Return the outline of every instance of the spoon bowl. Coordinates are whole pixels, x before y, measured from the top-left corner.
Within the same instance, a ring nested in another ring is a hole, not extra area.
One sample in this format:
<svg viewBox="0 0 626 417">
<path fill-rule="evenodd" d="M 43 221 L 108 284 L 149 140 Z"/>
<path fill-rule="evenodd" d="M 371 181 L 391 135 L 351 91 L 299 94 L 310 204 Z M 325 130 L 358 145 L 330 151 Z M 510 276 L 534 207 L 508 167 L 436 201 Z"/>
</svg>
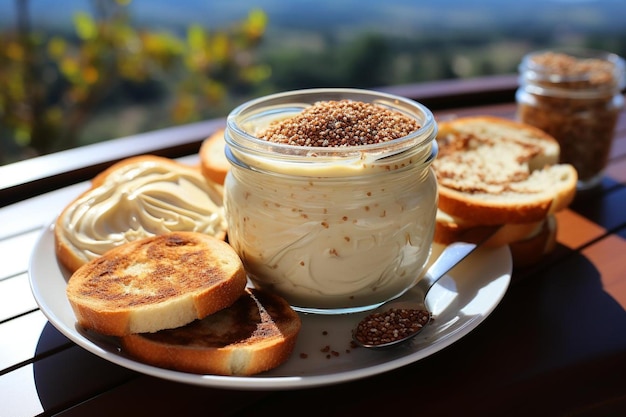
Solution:
<svg viewBox="0 0 626 417">
<path fill-rule="evenodd" d="M 432 320 L 432 314 L 426 304 L 427 295 L 436 283 L 478 247 L 494 234 L 490 235 L 480 243 L 455 242 L 447 246 L 427 271 L 423 278 L 416 285 L 416 298 L 412 300 L 392 300 L 383 304 L 371 312 L 357 324 L 352 333 L 353 341 L 359 346 L 370 349 L 385 349 L 405 343 L 421 332 Z"/>
</svg>

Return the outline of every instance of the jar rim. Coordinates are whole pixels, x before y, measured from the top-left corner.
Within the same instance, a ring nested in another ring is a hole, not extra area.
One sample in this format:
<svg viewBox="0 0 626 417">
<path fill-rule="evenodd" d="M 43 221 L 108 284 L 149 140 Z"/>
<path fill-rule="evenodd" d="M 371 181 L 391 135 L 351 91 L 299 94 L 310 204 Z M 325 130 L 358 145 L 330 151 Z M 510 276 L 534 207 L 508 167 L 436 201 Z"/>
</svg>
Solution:
<svg viewBox="0 0 626 417">
<path fill-rule="evenodd" d="M 597 93 L 601 95 L 614 91 L 620 91 L 626 87 L 626 61 L 620 56 L 611 52 L 587 48 L 557 48 L 553 49 L 547 49 L 530 52 L 523 57 L 518 68 L 520 76 L 520 85 L 542 83 L 542 91 L 556 91 L 560 89 L 567 90 L 570 95 L 574 89 L 580 95 Z M 565 54 L 578 59 L 597 59 L 613 64 L 612 78 L 611 82 L 599 84 L 590 84 L 587 88 L 578 86 L 575 89 L 567 87 L 567 83 L 572 83 L 589 81 L 589 73 L 567 74 L 561 74 L 544 65 L 538 64 L 534 61 L 535 57 L 550 53 Z"/>
<path fill-rule="evenodd" d="M 389 156 L 413 147 L 421 147 L 433 141 L 437 132 L 437 128 L 434 116 L 430 110 L 419 102 L 403 97 L 379 91 L 349 88 L 311 88 L 276 93 L 253 99 L 236 107 L 227 117 L 227 133 L 229 129 L 245 140 L 246 145 L 258 151 L 266 152 L 270 151 L 278 155 L 293 157 L 303 156 L 308 157 L 314 156 L 317 161 L 328 159 L 344 159 L 356 158 L 363 159 L 364 155 L 374 156 L 382 154 Z M 424 120 L 419 120 L 420 128 L 403 137 L 380 143 L 337 147 L 303 146 L 272 142 L 258 138 L 241 126 L 243 123 L 263 113 L 272 112 L 276 114 L 290 110 L 294 113 L 307 107 L 318 101 L 348 99 L 378 104 L 414 117 L 416 112 L 420 113 Z M 234 139 L 226 133 L 225 138 L 228 144 L 242 146 L 242 143 L 233 143 Z"/>
</svg>

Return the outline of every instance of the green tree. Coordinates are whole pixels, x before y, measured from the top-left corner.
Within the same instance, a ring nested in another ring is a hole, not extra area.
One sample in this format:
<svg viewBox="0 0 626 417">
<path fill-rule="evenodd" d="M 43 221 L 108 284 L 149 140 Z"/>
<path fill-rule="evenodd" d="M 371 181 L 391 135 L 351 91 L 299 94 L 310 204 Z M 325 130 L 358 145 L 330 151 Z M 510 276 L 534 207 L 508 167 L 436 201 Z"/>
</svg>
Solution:
<svg viewBox="0 0 626 417">
<path fill-rule="evenodd" d="M 92 13 L 80 11 L 73 16 L 75 36 L 50 35 L 33 29 L 30 24 L 28 0 L 16 0 L 16 30 L 0 33 L 0 133 L 3 137 L 0 146 L 20 151 L 18 155 L 0 154 L 1 163 L 78 146 L 79 135 L 86 123 L 112 92 L 127 84 L 153 87 L 155 82 L 171 85 L 172 98 L 170 112 L 171 124 L 193 121 L 201 117 L 203 107 L 223 101 L 232 90 L 240 91 L 260 82 L 269 75 L 269 69 L 255 62 L 254 53 L 264 34 L 267 22 L 265 14 L 258 10 L 251 11 L 246 19 L 226 29 L 211 31 L 199 25 L 190 25 L 185 36 L 178 36 L 170 32 L 137 28 L 133 25 L 128 6 L 131 0 L 92 0 Z"/>
</svg>

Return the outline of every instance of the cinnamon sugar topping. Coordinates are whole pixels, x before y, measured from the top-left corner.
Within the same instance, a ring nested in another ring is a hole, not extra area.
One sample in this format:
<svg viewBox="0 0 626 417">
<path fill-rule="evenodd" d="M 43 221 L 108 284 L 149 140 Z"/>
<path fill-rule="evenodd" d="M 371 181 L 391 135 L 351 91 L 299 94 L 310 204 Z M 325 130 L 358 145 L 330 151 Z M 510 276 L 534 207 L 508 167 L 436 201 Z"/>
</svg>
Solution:
<svg viewBox="0 0 626 417">
<path fill-rule="evenodd" d="M 404 137 L 420 128 L 418 122 L 398 111 L 394 111 L 380 105 L 344 99 L 339 101 L 320 101 L 309 107 L 294 117 L 275 122 L 259 135 L 260 138 L 272 142 L 301 146 L 318 147 L 334 147 L 355 146 L 381 143 Z"/>
</svg>

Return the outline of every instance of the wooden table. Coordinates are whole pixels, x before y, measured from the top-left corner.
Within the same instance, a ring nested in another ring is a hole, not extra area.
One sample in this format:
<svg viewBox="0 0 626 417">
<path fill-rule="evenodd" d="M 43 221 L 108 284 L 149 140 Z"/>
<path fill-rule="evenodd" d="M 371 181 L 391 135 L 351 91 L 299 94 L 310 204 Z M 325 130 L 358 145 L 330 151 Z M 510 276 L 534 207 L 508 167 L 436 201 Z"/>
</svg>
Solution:
<svg viewBox="0 0 626 417">
<path fill-rule="evenodd" d="M 132 137 L 0 167 L 0 383 L 0 416 L 60 415 L 64 416 L 157 415 L 374 415 L 381 412 L 391 416 L 410 409 L 414 415 L 626 415 L 626 111 L 621 116 L 609 166 L 600 188 L 578 196 L 572 206 L 558 215 L 558 247 L 534 268 L 514 269 L 511 284 L 500 304 L 487 319 L 463 339 L 424 359 L 392 371 L 346 383 L 299 390 L 231 390 L 184 384 L 147 376 L 110 363 L 77 346 L 56 330 L 39 310 L 29 287 L 28 264 L 35 242 L 59 211 L 87 185 L 84 181 L 119 158 L 149 152 L 175 157 L 196 153 L 201 140 L 224 123 L 222 119 Z M 473 88 L 471 83 L 454 82 L 388 89 L 430 104 L 438 116 L 486 114 L 514 118 L 515 105 L 511 103 L 515 79 L 509 78 L 503 87 L 497 78 Z M 491 97 L 505 98 L 482 106 L 491 91 Z M 463 100 L 453 99 L 454 91 L 463 91 Z"/>
</svg>

